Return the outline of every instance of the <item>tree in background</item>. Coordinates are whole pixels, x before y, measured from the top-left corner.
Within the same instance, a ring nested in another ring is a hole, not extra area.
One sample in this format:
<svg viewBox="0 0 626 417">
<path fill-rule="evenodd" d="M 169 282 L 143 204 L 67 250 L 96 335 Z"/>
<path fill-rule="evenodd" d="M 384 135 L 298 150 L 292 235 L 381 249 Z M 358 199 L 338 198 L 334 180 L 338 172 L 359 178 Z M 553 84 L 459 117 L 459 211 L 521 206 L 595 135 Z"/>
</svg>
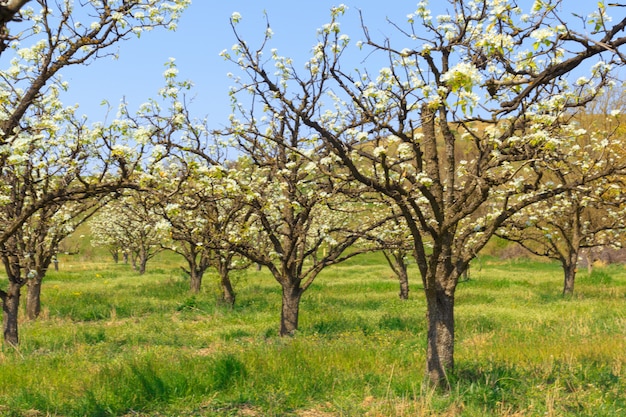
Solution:
<svg viewBox="0 0 626 417">
<path fill-rule="evenodd" d="M 93 244 L 113 245 L 124 249 L 128 254 L 133 268 L 140 274 L 145 274 L 147 262 L 157 254 L 165 249 L 170 238 L 170 226 L 158 213 L 153 197 L 150 193 L 139 191 L 128 191 L 125 195 L 111 201 L 89 222 L 91 228 Z"/>
<path fill-rule="evenodd" d="M 261 52 L 270 46 L 272 31 L 268 29 L 258 48 L 243 39 L 237 27 L 242 16 L 233 14 L 232 23 L 237 42 L 231 51 L 223 51 L 223 56 L 236 64 L 243 74 L 233 92 L 238 105 L 257 111 L 248 121 L 263 126 L 265 118 L 278 124 L 288 120 L 299 123 L 298 137 L 316 138 L 315 144 L 350 173 L 352 179 L 388 197 L 401 212 L 411 232 L 418 269 L 422 279 L 427 305 L 427 373 L 434 386 L 447 386 L 447 374 L 454 369 L 454 305 L 456 285 L 466 267 L 508 218 L 533 204 L 579 188 L 606 176 L 622 173 L 623 161 L 608 153 L 589 163 L 585 174 L 555 185 L 541 181 L 544 172 L 558 172 L 569 167 L 561 162 L 576 160 L 576 139 L 586 133 L 571 122 L 571 113 L 589 104 L 609 81 L 612 67 L 624 63 L 620 51 L 626 41 L 620 34 L 626 26 L 624 17 L 612 24 L 606 5 L 602 2 L 576 25 L 566 25 L 561 13 L 563 1 L 535 2 L 526 12 L 513 2 L 449 0 L 446 11 L 435 18 L 425 2 L 420 2 L 404 27 L 397 23 L 397 38 L 376 41 L 363 23 L 364 40 L 358 43 L 366 55 L 362 60 L 350 61 L 350 36 L 341 32 L 339 18 L 347 9 L 343 5 L 333 8 L 331 21 L 320 28 L 316 45 L 304 71 L 276 50 Z M 266 134 L 267 140 L 283 141 L 282 135 Z M 592 34 L 578 33 L 576 27 L 591 27 Z M 574 77 L 573 73 L 587 72 L 586 77 Z M 611 141 L 609 134 L 601 140 Z"/>
<path fill-rule="evenodd" d="M 409 277 L 408 266 L 413 256 L 413 246 L 411 240 L 411 235 L 402 217 L 398 216 L 389 221 L 386 228 L 383 230 L 381 238 L 386 248 L 382 252 L 388 264 L 398 279 L 400 290 L 399 295 L 400 299 L 405 300 L 409 299 Z"/>
<path fill-rule="evenodd" d="M 165 135 L 159 139 L 154 153 L 159 155 L 150 166 L 150 181 L 145 181 L 145 187 L 153 196 L 156 211 L 169 223 L 172 243 L 167 248 L 182 255 L 189 268 L 183 268 L 190 277 L 190 290 L 195 293 L 200 292 L 203 276 L 207 269 L 214 267 L 219 274 L 222 299 L 227 305 L 234 306 L 235 292 L 230 277 L 232 271 L 246 268 L 250 264 L 230 248 L 226 236 L 239 234 L 241 225 L 246 223 L 242 218 L 247 210 L 241 199 L 232 199 L 228 197 L 227 189 L 232 180 L 225 177 L 221 168 L 233 163 L 226 158 L 230 144 L 217 139 L 210 131 L 206 120 L 192 119 L 184 93 L 192 85 L 185 81 L 179 82 L 176 77 L 177 71 L 175 63 L 171 60 L 168 64 L 169 84 L 165 91 L 174 91 L 177 100 L 178 121 L 180 125 L 180 137 Z"/>
<path fill-rule="evenodd" d="M 563 267 L 564 275 L 563 295 L 573 295 L 577 266 L 582 254 L 596 248 L 619 245 L 619 236 L 626 228 L 626 196 L 623 192 L 625 178 L 621 176 L 610 176 L 601 178 L 577 189 L 560 194 L 550 199 L 524 209 L 512 216 L 496 234 L 501 237 L 516 242 L 532 253 L 559 261 Z M 624 128 L 621 123 L 624 106 L 623 93 L 620 88 L 611 88 L 586 106 L 572 121 L 585 129 L 588 134 L 579 136 L 577 142 L 573 144 L 573 160 L 563 159 L 561 169 L 544 173 L 541 179 L 547 186 L 571 183 L 576 178 L 584 178 L 592 169 L 591 164 L 624 157 Z"/>
<path fill-rule="evenodd" d="M 563 295 L 573 295 L 578 262 L 584 249 L 612 246 L 619 244 L 618 236 L 626 229 L 624 196 L 621 191 L 625 185 L 621 183 L 614 183 L 605 188 L 595 184 L 589 187 L 585 191 L 567 193 L 541 203 L 529 211 L 516 214 L 497 235 L 511 241 L 516 242 L 534 254 L 559 261 L 563 267 L 564 275 Z"/>
<path fill-rule="evenodd" d="M 27 282 L 26 315 L 32 321 L 39 316 L 41 309 L 41 291 L 43 280 L 51 263 L 56 260 L 60 243 L 74 232 L 76 228 L 86 221 L 105 203 L 106 199 L 88 199 L 74 202 L 70 202 L 60 205 L 52 205 L 42 208 L 23 225 L 21 230 L 12 237 L 19 241 L 20 250 L 15 252 L 22 258 L 19 262 L 26 274 Z"/>
<path fill-rule="evenodd" d="M 568 191 L 524 209 L 512 216 L 496 234 L 510 241 L 516 242 L 535 255 L 543 256 L 559 261 L 564 269 L 563 295 L 573 295 L 577 267 L 583 251 L 603 247 L 619 245 L 619 234 L 626 230 L 626 196 L 624 192 L 624 176 L 610 176 L 598 179 L 576 190 Z M 620 122 L 620 107 L 609 109 L 599 105 L 607 99 L 603 96 L 588 106 L 585 112 L 576 118 L 589 134 L 580 136 L 574 147 L 573 157 L 577 158 L 577 163 L 568 163 L 569 171 L 564 170 L 544 173 L 542 180 L 548 185 L 557 186 L 572 182 L 574 178 L 585 178 L 594 163 L 619 157 L 624 151 L 623 127 Z M 605 110 L 603 114 L 589 114 L 595 108 Z"/>
<path fill-rule="evenodd" d="M 161 186 L 156 192 L 163 197 L 159 199 L 159 213 L 169 222 L 172 244 L 167 248 L 179 254 L 186 260 L 188 267 L 183 269 L 190 277 L 190 288 L 193 293 L 199 293 L 204 273 L 211 267 L 215 268 L 220 276 L 221 300 L 232 307 L 235 301 L 235 292 L 230 277 L 231 271 L 245 269 L 251 264 L 233 251 L 228 242 L 227 235 L 239 233 L 241 227 L 245 222 L 244 216 L 248 210 L 241 200 L 228 198 L 225 193 L 223 180 L 219 169 L 207 169 L 206 166 L 188 162 L 186 165 L 189 170 L 180 186 L 170 193 Z M 170 166 L 168 170 L 163 172 L 164 183 L 172 185 L 180 182 L 181 174 L 177 166 Z"/>
</svg>

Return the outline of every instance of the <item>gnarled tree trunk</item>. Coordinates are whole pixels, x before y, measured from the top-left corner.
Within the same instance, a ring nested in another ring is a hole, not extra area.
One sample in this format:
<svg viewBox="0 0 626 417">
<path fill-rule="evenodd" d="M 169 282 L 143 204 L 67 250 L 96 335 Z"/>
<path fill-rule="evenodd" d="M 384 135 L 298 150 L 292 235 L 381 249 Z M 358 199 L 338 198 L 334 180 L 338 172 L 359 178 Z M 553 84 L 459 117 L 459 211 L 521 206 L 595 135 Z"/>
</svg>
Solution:
<svg viewBox="0 0 626 417">
<path fill-rule="evenodd" d="M 563 267 L 564 271 L 564 280 L 563 295 L 565 296 L 574 294 L 574 287 L 576 270 L 575 266 L 568 265 Z"/>
</svg>

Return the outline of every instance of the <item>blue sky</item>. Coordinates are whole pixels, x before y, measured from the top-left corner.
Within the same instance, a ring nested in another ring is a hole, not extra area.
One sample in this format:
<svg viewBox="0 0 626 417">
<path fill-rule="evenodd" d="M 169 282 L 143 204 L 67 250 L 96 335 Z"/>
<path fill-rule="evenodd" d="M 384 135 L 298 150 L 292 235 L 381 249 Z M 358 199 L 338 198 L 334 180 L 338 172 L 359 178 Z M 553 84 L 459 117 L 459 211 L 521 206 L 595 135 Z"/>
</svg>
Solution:
<svg viewBox="0 0 626 417">
<path fill-rule="evenodd" d="M 342 1 L 319 0 L 304 2 L 277 0 L 270 1 L 248 0 L 212 1 L 206 0 L 193 0 L 192 5 L 186 10 L 176 32 L 160 30 L 144 34 L 139 40 L 134 38 L 119 45 L 119 59 L 103 58 L 86 67 L 78 67 L 63 73 L 63 78 L 70 83 L 70 91 L 63 99 L 67 106 L 79 102 L 81 111 L 93 121 L 104 119 L 105 108 L 100 104 L 105 98 L 115 107 L 124 96 L 133 108 L 155 94 L 163 84 L 164 63 L 171 57 L 175 58 L 181 78 L 191 80 L 195 85 L 193 111 L 195 116 L 202 117 L 207 116 L 212 127 L 225 126 L 230 111 L 228 95 L 228 88 L 232 83 L 226 74 L 237 71 L 236 65 L 224 61 L 219 55 L 220 51 L 230 48 L 236 42 L 228 20 L 235 10 L 243 16 L 239 27 L 251 44 L 262 39 L 265 27 L 263 12 L 267 11 L 274 33 L 271 47 L 277 47 L 281 53 L 304 63 L 316 39 L 316 30 L 329 20 L 329 9 Z M 349 33 L 354 42 L 362 38 L 358 18 L 358 9 L 362 9 L 371 34 L 390 34 L 393 29 L 385 20 L 387 16 L 395 21 L 404 22 L 407 14 L 413 12 L 417 2 L 384 2 L 372 0 L 343 1 L 350 8 L 342 20 L 342 29 Z"/>
<path fill-rule="evenodd" d="M 63 99 L 67 106 L 79 102 L 82 113 L 87 114 L 92 121 L 102 120 L 106 109 L 99 104 L 106 98 L 114 107 L 124 96 L 133 109 L 154 95 L 163 84 L 164 63 L 171 57 L 175 58 L 182 78 L 191 80 L 195 84 L 193 114 L 198 117 L 207 116 L 211 127 L 218 128 L 226 124 L 230 113 L 228 89 L 233 82 L 225 75 L 229 72 L 237 73 L 236 65 L 223 61 L 218 52 L 230 48 L 235 42 L 229 23 L 230 17 L 235 10 L 243 16 L 238 28 L 252 45 L 262 39 L 265 27 L 263 11 L 267 12 L 274 34 L 271 47 L 277 47 L 281 55 L 293 57 L 296 67 L 303 65 L 316 41 L 316 30 L 329 20 L 329 9 L 342 1 L 322 0 L 297 1 L 279 0 L 233 0 L 225 1 L 194 0 L 184 14 L 176 32 L 160 30 L 144 34 L 140 39 L 134 38 L 119 44 L 119 59 L 104 58 L 86 67 L 78 67 L 63 73 L 64 79 L 70 83 L 70 91 Z M 415 10 L 418 1 L 345 0 L 349 10 L 341 19 L 342 30 L 350 36 L 353 43 L 362 38 L 358 10 L 363 12 L 365 22 L 371 35 L 379 40 L 394 34 L 396 30 L 387 22 L 387 18 L 402 25 L 406 22 L 406 16 Z M 533 0 L 516 0 L 526 13 Z M 587 14 L 597 6 L 595 0 L 578 12 Z M 431 0 L 431 5 L 448 4 L 441 0 Z M 565 6 L 573 6 L 573 0 L 565 0 Z M 610 10 L 615 16 L 622 10 Z"/>
</svg>

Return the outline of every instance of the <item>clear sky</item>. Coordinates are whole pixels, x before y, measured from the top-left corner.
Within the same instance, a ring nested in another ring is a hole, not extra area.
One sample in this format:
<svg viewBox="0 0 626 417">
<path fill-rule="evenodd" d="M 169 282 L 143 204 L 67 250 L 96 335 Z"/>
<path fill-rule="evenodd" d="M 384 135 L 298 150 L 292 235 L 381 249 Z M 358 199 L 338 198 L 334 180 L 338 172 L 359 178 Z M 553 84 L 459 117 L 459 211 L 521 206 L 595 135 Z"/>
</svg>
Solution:
<svg viewBox="0 0 626 417">
<path fill-rule="evenodd" d="M 175 58 L 182 78 L 193 81 L 195 98 L 192 108 L 194 116 L 201 117 L 207 116 L 211 127 L 218 128 L 226 124 L 230 110 L 227 88 L 233 83 L 225 74 L 238 71 L 234 64 L 226 62 L 218 55 L 221 50 L 230 48 L 236 42 L 228 20 L 235 10 L 243 16 L 238 28 L 252 45 L 261 41 L 265 29 L 263 11 L 267 12 L 274 34 L 271 47 L 277 47 L 280 54 L 294 58 L 294 65 L 304 65 L 312 47 L 316 42 L 316 29 L 328 22 L 330 8 L 343 2 L 331 0 L 296 1 L 292 0 L 194 0 L 184 14 L 176 32 L 161 30 L 143 34 L 140 39 L 133 38 L 120 44 L 118 60 L 104 58 L 86 67 L 78 67 L 63 73 L 64 79 L 70 83 L 70 91 L 63 99 L 66 105 L 79 103 L 82 113 L 87 114 L 93 122 L 103 119 L 105 109 L 99 104 L 106 98 L 114 107 L 124 96 L 133 109 L 154 95 L 163 84 L 164 63 L 171 57 Z M 348 12 L 341 18 L 342 30 L 350 35 L 353 44 L 362 37 L 358 11 L 361 10 L 370 34 L 379 40 L 397 33 L 387 18 L 404 26 L 408 14 L 414 12 L 418 1 L 345 0 Z M 532 6 L 533 0 L 516 0 L 525 13 Z M 586 3 L 579 13 L 587 14 L 597 7 L 595 2 Z M 449 4 L 442 0 L 430 0 L 433 7 Z M 565 7 L 575 6 L 577 0 L 564 0 Z M 444 11 L 433 10 L 433 16 Z"/>
<path fill-rule="evenodd" d="M 238 71 L 234 64 L 226 62 L 218 54 L 224 49 L 230 49 L 235 42 L 229 21 L 231 14 L 236 11 L 242 15 L 242 20 L 238 27 L 252 44 L 261 40 L 265 30 L 263 12 L 266 11 L 274 32 L 272 47 L 277 47 L 282 55 L 293 57 L 296 63 L 300 60 L 304 64 L 312 47 L 316 42 L 316 29 L 329 21 L 329 8 L 343 2 L 326 0 L 305 1 L 273 0 L 269 1 L 251 0 L 232 0 L 228 1 L 194 0 L 184 14 L 176 32 L 161 30 L 144 33 L 140 39 L 133 38 L 119 45 L 119 59 L 104 58 L 86 67 L 77 67 L 63 73 L 63 78 L 70 83 L 70 91 L 62 98 L 67 106 L 79 102 L 81 111 L 93 121 L 101 120 L 104 116 L 105 108 L 100 105 L 105 98 L 115 107 L 123 96 L 134 108 L 156 93 L 163 84 L 164 63 L 171 57 L 175 58 L 180 72 L 180 78 L 193 81 L 195 99 L 192 109 L 195 116 L 202 117 L 207 116 L 211 127 L 225 126 L 230 111 L 228 95 L 228 87 L 233 84 L 226 74 Z M 414 11 L 417 2 L 366 0 L 344 0 L 349 10 L 342 19 L 342 29 L 349 33 L 354 42 L 363 37 L 359 27 L 358 10 L 362 10 L 371 34 L 389 34 L 394 30 L 386 21 L 386 17 L 402 23 L 406 22 L 406 15 Z"/>
</svg>

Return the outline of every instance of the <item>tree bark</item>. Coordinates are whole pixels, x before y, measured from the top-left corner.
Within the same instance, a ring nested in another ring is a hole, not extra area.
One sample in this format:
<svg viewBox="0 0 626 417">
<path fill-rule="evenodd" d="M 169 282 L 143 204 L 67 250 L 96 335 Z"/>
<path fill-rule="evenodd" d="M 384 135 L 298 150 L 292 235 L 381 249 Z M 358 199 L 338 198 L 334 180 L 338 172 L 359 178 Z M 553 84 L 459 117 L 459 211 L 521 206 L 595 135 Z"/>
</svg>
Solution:
<svg viewBox="0 0 626 417">
<path fill-rule="evenodd" d="M 303 292 L 299 285 L 282 285 L 282 302 L 281 319 L 280 336 L 292 336 L 298 328 L 299 308 L 300 300 Z"/>
<path fill-rule="evenodd" d="M 197 269 L 192 267 L 189 272 L 190 272 L 190 291 L 194 294 L 196 294 L 200 292 L 202 282 L 203 274 L 198 271 Z"/>
<path fill-rule="evenodd" d="M 140 262 L 139 269 L 138 271 L 140 275 L 144 275 L 146 271 L 147 259 L 141 259 Z"/>
<path fill-rule="evenodd" d="M 21 293 L 21 284 L 9 281 L 8 292 L 2 292 L 3 324 L 3 334 L 5 343 L 15 346 L 17 346 L 19 342 L 18 333 L 18 323 L 19 301 Z"/>
<path fill-rule="evenodd" d="M 138 265 L 138 255 L 134 250 L 130 255 L 130 262 L 133 269 L 133 270 L 137 271 L 139 270 Z"/>
<path fill-rule="evenodd" d="M 140 251 L 139 255 L 139 259 L 138 271 L 140 275 L 144 275 L 146 271 L 146 268 L 148 260 L 148 255 L 146 250 L 142 248 Z"/>
<path fill-rule="evenodd" d="M 433 386 L 441 386 L 448 383 L 447 372 L 453 370 L 454 366 L 454 292 L 451 293 L 441 288 L 425 289 L 427 304 L 427 318 L 428 322 L 427 345 L 427 371 L 428 377 Z"/>
<path fill-rule="evenodd" d="M 400 287 L 400 291 L 399 295 L 400 299 L 404 300 L 408 300 L 409 298 L 409 289 L 408 274 L 406 270 L 407 269 L 403 269 L 398 276 Z"/>
<path fill-rule="evenodd" d="M 29 279 L 27 285 L 26 313 L 29 320 L 36 320 L 40 314 L 41 308 L 41 294 L 42 280 L 38 277 L 34 277 L 36 278 Z"/>
<path fill-rule="evenodd" d="M 574 291 L 574 287 L 576 272 L 578 253 L 570 254 L 569 259 L 565 260 L 562 265 L 564 273 L 564 279 L 563 296 L 573 295 Z"/>
<path fill-rule="evenodd" d="M 224 302 L 232 308 L 235 303 L 235 293 L 233 288 L 232 283 L 229 277 L 228 271 L 224 272 L 220 272 L 221 278 L 222 297 Z"/>
<path fill-rule="evenodd" d="M 110 250 L 110 252 L 112 256 L 114 263 L 117 264 L 119 263 L 119 252 L 116 248 L 115 250 Z"/>
</svg>

